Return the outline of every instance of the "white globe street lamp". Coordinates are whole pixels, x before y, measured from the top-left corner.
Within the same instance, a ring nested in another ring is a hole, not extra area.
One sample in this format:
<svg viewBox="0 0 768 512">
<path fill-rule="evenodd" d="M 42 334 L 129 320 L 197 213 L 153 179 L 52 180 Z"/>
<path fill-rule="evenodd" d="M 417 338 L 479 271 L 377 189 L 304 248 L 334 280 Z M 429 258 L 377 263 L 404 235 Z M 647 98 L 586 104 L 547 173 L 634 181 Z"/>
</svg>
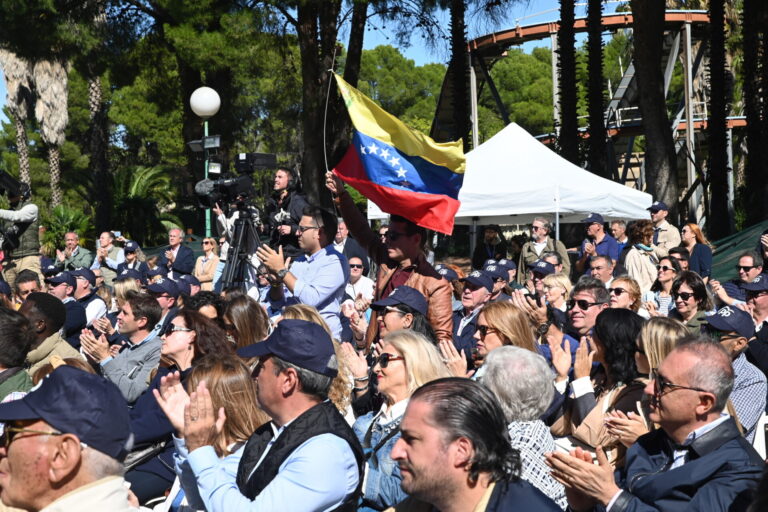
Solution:
<svg viewBox="0 0 768 512">
<path fill-rule="evenodd" d="M 193 92 L 190 98 L 190 107 L 195 114 L 204 120 L 204 137 L 208 137 L 208 119 L 213 116 L 218 112 L 221 105 L 221 100 L 219 95 L 213 88 L 203 86 L 197 89 Z M 206 209 L 205 214 L 205 237 L 211 237 L 211 228 L 210 209 Z M 209 166 L 208 155 L 208 150 L 204 148 L 205 165 L 204 163 L 205 175 L 205 179 L 208 179 Z"/>
</svg>

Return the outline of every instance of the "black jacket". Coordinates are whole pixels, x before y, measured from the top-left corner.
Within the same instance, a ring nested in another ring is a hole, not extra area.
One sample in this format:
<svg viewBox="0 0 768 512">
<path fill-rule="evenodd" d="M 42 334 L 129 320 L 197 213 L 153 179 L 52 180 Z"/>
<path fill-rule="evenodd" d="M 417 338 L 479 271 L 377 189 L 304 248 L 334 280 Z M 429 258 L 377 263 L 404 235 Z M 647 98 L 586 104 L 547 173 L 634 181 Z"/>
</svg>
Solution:
<svg viewBox="0 0 768 512">
<path fill-rule="evenodd" d="M 168 268 L 168 261 L 165 256 L 166 251 L 171 250 L 170 246 L 165 247 L 159 255 L 157 264 L 160 268 L 169 270 L 179 274 L 192 274 L 194 268 L 195 260 L 193 250 L 184 245 L 181 245 L 178 250 L 175 260 L 171 268 Z"/>
<path fill-rule="evenodd" d="M 290 191 L 280 204 L 278 204 L 278 198 L 274 195 L 269 199 L 265 208 L 265 224 L 269 238 L 269 244 L 272 249 L 277 250 L 278 246 L 282 246 L 284 255 L 293 258 L 302 254 L 298 246 L 298 238 L 295 234 L 307 203 L 305 197 L 295 191 Z M 287 235 L 281 235 L 276 229 L 282 225 L 287 225 L 291 227 L 291 233 Z"/>
<path fill-rule="evenodd" d="M 356 257 L 361 259 L 363 266 L 363 275 L 365 276 L 369 275 L 369 263 L 367 251 L 355 240 L 347 236 L 342 253 L 346 258 L 348 262 L 351 257 Z"/>
<path fill-rule="evenodd" d="M 624 469 L 617 472 L 617 485 L 624 490 L 611 508 L 611 512 L 692 511 L 710 512 L 723 511 L 746 511 L 765 465 L 755 450 L 740 434 L 733 419 L 731 418 L 695 440 L 690 446 L 686 464 L 674 469 L 668 469 L 672 462 L 674 448 L 664 430 L 657 430 L 643 436 L 628 450 Z"/>
</svg>

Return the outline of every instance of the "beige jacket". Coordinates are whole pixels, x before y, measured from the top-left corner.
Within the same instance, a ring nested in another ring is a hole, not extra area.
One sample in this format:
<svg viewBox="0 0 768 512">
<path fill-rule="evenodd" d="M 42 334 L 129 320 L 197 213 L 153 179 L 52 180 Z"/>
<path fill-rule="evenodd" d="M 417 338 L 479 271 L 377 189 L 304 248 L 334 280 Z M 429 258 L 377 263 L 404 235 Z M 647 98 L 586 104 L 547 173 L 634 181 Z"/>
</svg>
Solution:
<svg viewBox="0 0 768 512">
<path fill-rule="evenodd" d="M 657 243 L 653 247 L 655 256 L 660 259 L 668 255 L 669 250 L 673 248 L 681 245 L 681 236 L 678 228 L 672 225 L 665 220 L 658 227 L 659 230 Z"/>
<path fill-rule="evenodd" d="M 204 258 L 203 256 L 198 257 L 194 268 L 193 275 L 201 282 L 201 290 L 206 291 L 213 291 L 213 278 L 219 262 L 219 256 L 214 255 L 205 262 L 203 262 Z"/>
<path fill-rule="evenodd" d="M 518 268 L 516 276 L 516 280 L 520 285 L 525 284 L 527 273 L 527 266 L 538 260 L 539 258 L 535 251 L 533 241 L 528 241 L 522 248 L 518 263 Z M 563 267 L 562 273 L 570 277 L 571 263 L 565 245 L 560 241 L 552 238 L 548 236 L 545 248 L 541 253 L 555 251 L 562 257 Z"/>
<path fill-rule="evenodd" d="M 51 356 L 58 355 L 63 359 L 70 358 L 78 358 L 83 359 L 83 356 L 73 347 L 57 332 L 45 339 L 40 345 L 29 352 L 26 360 L 28 367 L 27 371 L 31 378 L 39 368 L 50 362 Z"/>
<path fill-rule="evenodd" d="M 641 296 L 645 293 L 650 290 L 657 277 L 658 273 L 656 267 L 659 260 L 653 253 L 640 250 L 633 246 L 627 253 L 624 264 L 626 270 L 629 276 L 637 282 L 640 288 Z"/>
<path fill-rule="evenodd" d="M 96 511 L 123 512 L 138 510 L 128 504 L 128 492 L 123 478 L 114 476 L 101 479 L 79 488 L 64 495 L 44 508 L 39 512 L 73 512 Z"/>
</svg>

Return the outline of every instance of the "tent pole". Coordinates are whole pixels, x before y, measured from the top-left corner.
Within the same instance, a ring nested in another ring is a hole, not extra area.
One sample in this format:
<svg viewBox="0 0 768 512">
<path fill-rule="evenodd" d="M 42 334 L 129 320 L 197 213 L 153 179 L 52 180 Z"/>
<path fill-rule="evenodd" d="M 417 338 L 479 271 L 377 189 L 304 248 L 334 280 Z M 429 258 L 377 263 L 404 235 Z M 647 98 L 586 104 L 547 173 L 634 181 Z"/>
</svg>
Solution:
<svg viewBox="0 0 768 512">
<path fill-rule="evenodd" d="M 472 222 L 470 226 L 470 259 L 474 254 L 476 244 L 476 240 L 478 217 L 473 217 Z"/>
<path fill-rule="evenodd" d="M 560 221 L 559 217 L 560 203 L 559 184 L 558 186 L 557 184 L 555 192 L 555 239 L 559 241 L 560 237 Z"/>
</svg>

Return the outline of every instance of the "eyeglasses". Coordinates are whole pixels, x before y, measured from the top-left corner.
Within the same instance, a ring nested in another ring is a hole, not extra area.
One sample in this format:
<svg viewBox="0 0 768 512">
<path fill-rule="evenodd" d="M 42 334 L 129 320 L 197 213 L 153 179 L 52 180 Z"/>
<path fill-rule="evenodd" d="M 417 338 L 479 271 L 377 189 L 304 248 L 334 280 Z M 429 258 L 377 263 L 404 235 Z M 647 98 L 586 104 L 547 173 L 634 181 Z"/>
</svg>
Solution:
<svg viewBox="0 0 768 512">
<path fill-rule="evenodd" d="M 626 289 L 621 288 L 617 287 L 618 288 L 608 288 L 609 295 L 610 294 L 614 294 L 612 295 L 620 296 L 624 293 L 628 293 Z"/>
<path fill-rule="evenodd" d="M 738 265 L 736 267 L 737 272 L 740 271 L 744 271 L 742 272 L 748 273 L 751 269 L 756 268 L 758 267 L 754 265 L 750 266 L 746 266 Z"/>
<path fill-rule="evenodd" d="M 386 232 L 381 232 L 378 234 L 380 238 L 384 239 L 385 237 L 386 239 L 386 233 L 388 232 L 384 231 Z"/>
<path fill-rule="evenodd" d="M 654 395 L 658 397 L 666 393 L 667 390 L 684 389 L 707 393 L 712 393 L 701 388 L 680 385 L 671 383 L 658 373 L 655 369 L 651 371 L 649 378 L 654 381 Z"/>
<path fill-rule="evenodd" d="M 403 236 L 407 236 L 403 233 L 399 233 L 390 229 L 383 235 L 387 240 L 394 241 L 398 240 L 398 239 Z"/>
<path fill-rule="evenodd" d="M 161 335 L 168 336 L 175 332 L 193 332 L 194 330 L 192 329 L 172 324 L 168 324 L 168 325 L 164 330 Z"/>
<path fill-rule="evenodd" d="M 391 361 L 404 360 L 404 357 L 388 353 L 381 353 L 377 358 L 374 359 L 374 368 L 378 364 L 382 368 L 387 368 Z"/>
<path fill-rule="evenodd" d="M 671 267 L 664 265 L 656 265 L 657 271 L 673 271 L 676 270 L 672 267 Z"/>
<path fill-rule="evenodd" d="M 303 226 L 299 225 L 297 229 L 297 233 L 301 234 L 303 232 L 315 229 L 319 229 L 319 227 L 315 226 Z"/>
<path fill-rule="evenodd" d="M 209 241 L 204 241 L 203 240 L 202 245 L 209 245 L 212 243 Z"/>
<path fill-rule="evenodd" d="M 691 298 L 694 297 L 694 293 L 686 292 L 677 292 L 679 293 L 675 293 L 672 295 L 676 298 L 674 299 L 680 298 L 684 301 L 688 302 L 687 301 Z"/>
<path fill-rule="evenodd" d="M 591 307 L 596 305 L 600 305 L 604 303 L 598 302 L 591 302 L 582 299 L 578 300 L 572 299 L 567 302 L 567 309 L 570 310 L 574 309 L 577 305 L 580 310 L 585 311 Z"/>
<path fill-rule="evenodd" d="M 352 269 L 362 269 L 364 268 L 362 264 L 349 264 L 349 267 Z"/>
<path fill-rule="evenodd" d="M 489 332 L 496 332 L 496 329 L 493 328 L 487 325 L 477 325 L 477 330 L 480 334 L 480 338 L 483 339 L 486 337 Z"/>
<path fill-rule="evenodd" d="M 538 226 L 532 225 L 530 229 L 532 230 L 530 231 L 536 231 L 544 229 L 542 226 Z"/>
<path fill-rule="evenodd" d="M 18 433 L 28 433 L 36 435 L 50 435 L 59 436 L 65 434 L 58 431 L 47 431 L 10 427 L 6 426 L 3 433 L 1 440 L 3 447 L 8 448 L 11 443 Z M 23 436 L 26 437 L 33 437 L 31 436 Z"/>
<path fill-rule="evenodd" d="M 395 312 L 401 315 L 405 315 L 405 313 L 401 310 L 393 306 L 387 306 L 383 309 L 385 309 L 385 314 L 389 312 Z"/>
</svg>

